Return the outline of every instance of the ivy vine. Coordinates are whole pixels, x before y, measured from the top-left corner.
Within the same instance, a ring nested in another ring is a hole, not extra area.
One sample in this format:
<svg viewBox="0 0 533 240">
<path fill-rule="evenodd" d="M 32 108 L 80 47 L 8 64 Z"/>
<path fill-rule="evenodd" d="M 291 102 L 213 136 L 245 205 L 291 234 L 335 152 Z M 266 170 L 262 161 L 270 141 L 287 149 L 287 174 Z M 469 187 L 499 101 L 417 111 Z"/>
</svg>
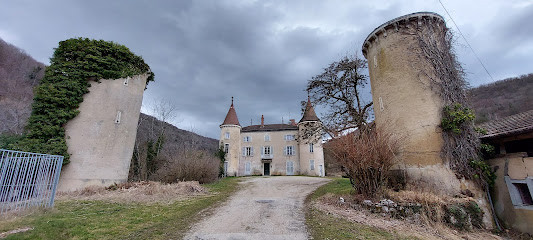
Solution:
<svg viewBox="0 0 533 240">
<path fill-rule="evenodd" d="M 50 60 L 51 65 L 46 68 L 45 74 L 39 86 L 35 89 L 34 100 L 31 114 L 24 138 L 11 146 L 12 148 L 24 151 L 61 155 L 65 156 L 64 164 L 69 163 L 69 156 L 65 138 L 65 132 L 64 127 L 67 122 L 79 114 L 78 108 L 83 99 L 83 95 L 89 92 L 91 81 L 99 81 L 103 79 L 118 79 L 146 73 L 150 75 L 146 84 L 154 80 L 154 74 L 141 57 L 134 54 L 126 47 L 117 43 L 100 40 L 94 40 L 86 38 L 73 38 L 60 42 Z"/>
</svg>

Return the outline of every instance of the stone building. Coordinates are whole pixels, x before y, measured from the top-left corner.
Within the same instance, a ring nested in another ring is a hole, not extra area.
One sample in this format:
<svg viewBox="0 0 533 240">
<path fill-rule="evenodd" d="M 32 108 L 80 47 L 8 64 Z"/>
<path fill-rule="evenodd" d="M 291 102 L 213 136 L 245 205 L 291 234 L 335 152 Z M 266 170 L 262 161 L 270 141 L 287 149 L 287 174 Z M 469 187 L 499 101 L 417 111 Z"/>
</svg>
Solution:
<svg viewBox="0 0 533 240">
<path fill-rule="evenodd" d="M 479 125 L 488 132 L 480 138 L 484 142 L 495 146 L 496 152 L 496 156 L 488 161 L 495 171 L 497 177 L 495 183 L 493 194 L 494 208 L 498 217 L 506 227 L 513 228 L 522 232 L 533 234 L 533 110 L 532 110 Z"/>
<path fill-rule="evenodd" d="M 225 166 L 225 171 L 228 176 L 267 175 L 298 175 L 321 176 L 325 176 L 324 157 L 322 145 L 322 138 L 313 139 L 309 138 L 305 139 L 301 136 L 313 126 L 321 124 L 309 100 L 302 118 L 297 124 L 293 118 L 287 124 L 265 124 L 263 115 L 261 118 L 261 124 L 241 127 L 234 106 L 232 97 L 232 103 L 224 121 L 220 126 L 221 131 L 220 140 L 220 145 L 227 154 Z"/>
</svg>

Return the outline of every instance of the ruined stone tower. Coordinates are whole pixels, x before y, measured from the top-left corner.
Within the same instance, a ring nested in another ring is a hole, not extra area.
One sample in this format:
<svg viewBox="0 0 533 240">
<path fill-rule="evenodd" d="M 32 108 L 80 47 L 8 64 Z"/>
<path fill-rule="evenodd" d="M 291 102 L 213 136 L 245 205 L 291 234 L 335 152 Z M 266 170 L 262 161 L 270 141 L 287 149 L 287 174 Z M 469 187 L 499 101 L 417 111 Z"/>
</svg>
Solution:
<svg viewBox="0 0 533 240">
<path fill-rule="evenodd" d="M 402 138 L 403 148 L 400 155 L 402 167 L 406 169 L 409 181 L 414 182 L 417 186 L 438 191 L 443 191 L 453 194 L 459 192 L 461 184 L 450 169 L 441 155 L 443 140 L 440 126 L 444 104 L 438 92 L 432 89 L 431 81 L 440 81 L 434 76 L 433 65 L 420 55 L 421 49 L 416 33 L 425 34 L 431 34 L 430 28 L 444 31 L 446 26 L 443 18 L 438 14 L 427 12 L 420 12 L 398 17 L 383 24 L 370 33 L 363 44 L 362 51 L 368 62 L 375 116 L 376 127 L 385 126 Z M 434 39 L 431 35 L 427 39 Z"/>
<path fill-rule="evenodd" d="M 127 181 L 129 169 L 136 137 L 138 121 L 148 74 L 144 74 L 122 79 L 106 80 L 92 83 L 88 93 L 83 96 L 83 100 L 78 109 L 80 113 L 65 125 L 65 135 L 71 162 L 63 167 L 60 178 L 58 191 L 67 191 L 80 189 L 90 185 L 107 186 L 113 184 Z"/>
</svg>

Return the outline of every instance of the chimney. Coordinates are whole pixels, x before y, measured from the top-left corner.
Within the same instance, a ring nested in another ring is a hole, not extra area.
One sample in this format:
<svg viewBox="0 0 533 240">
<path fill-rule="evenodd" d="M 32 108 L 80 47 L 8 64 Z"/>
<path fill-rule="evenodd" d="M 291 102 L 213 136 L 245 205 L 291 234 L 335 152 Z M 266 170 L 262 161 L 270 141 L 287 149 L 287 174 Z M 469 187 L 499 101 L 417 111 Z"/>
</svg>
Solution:
<svg viewBox="0 0 533 240">
<path fill-rule="evenodd" d="M 262 114 L 261 121 L 261 127 L 264 127 L 264 117 Z"/>
<path fill-rule="evenodd" d="M 296 126 L 296 124 L 295 119 L 290 119 L 289 122 L 290 125 L 295 126 Z"/>
</svg>

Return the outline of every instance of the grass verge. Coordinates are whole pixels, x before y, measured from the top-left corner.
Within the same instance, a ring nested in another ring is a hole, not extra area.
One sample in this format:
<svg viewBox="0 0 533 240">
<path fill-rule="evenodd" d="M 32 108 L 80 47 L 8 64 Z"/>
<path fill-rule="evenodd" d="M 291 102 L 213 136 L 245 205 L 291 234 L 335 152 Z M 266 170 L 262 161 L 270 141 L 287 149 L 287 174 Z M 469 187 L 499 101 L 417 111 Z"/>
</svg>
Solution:
<svg viewBox="0 0 533 240">
<path fill-rule="evenodd" d="M 212 194 L 175 202 L 171 204 L 114 203 L 102 201 L 58 201 L 53 210 L 46 210 L 15 219 L 0 221 L 0 233 L 31 226 L 33 230 L 10 235 L 5 239 L 181 239 L 192 225 L 206 215 L 206 210 L 223 202 L 238 188 L 238 178 L 226 178 L 214 183 L 205 185 Z"/>
<path fill-rule="evenodd" d="M 338 196 L 345 196 L 351 194 L 352 188 L 349 179 L 343 178 L 337 178 L 320 187 L 312 193 L 306 198 L 306 224 L 313 239 L 335 239 L 339 240 L 348 239 L 417 239 L 412 237 L 405 237 L 392 232 L 358 223 L 355 223 L 348 220 L 319 210 L 312 206 L 313 201 L 317 201 L 318 198 L 328 193 Z"/>
</svg>

